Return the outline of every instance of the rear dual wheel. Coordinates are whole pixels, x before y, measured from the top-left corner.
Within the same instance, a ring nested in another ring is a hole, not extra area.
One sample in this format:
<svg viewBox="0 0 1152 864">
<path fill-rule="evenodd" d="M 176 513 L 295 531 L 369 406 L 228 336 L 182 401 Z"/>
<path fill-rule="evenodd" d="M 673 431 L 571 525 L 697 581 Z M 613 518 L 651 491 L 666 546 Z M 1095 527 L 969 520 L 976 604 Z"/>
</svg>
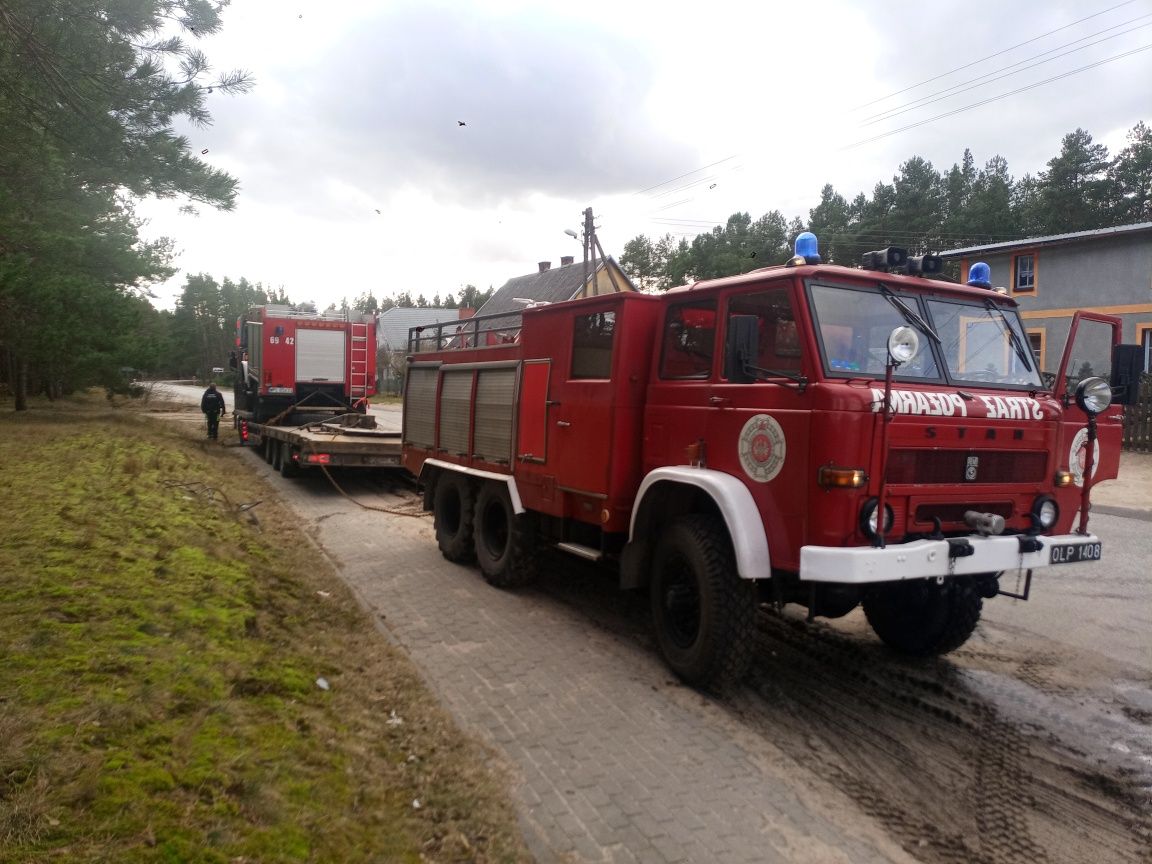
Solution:
<svg viewBox="0 0 1152 864">
<path fill-rule="evenodd" d="M 459 563 L 470 562 L 474 555 L 473 521 L 474 517 L 474 493 L 473 486 L 466 476 L 446 471 L 437 480 L 434 493 L 433 507 L 435 532 L 438 546 L 442 554 L 447 560 Z"/>
<path fill-rule="evenodd" d="M 490 584 L 500 588 L 516 588 L 529 584 L 537 578 L 539 567 L 539 542 L 534 517 L 529 513 L 515 514 L 507 484 L 489 481 L 481 489 L 476 502 L 474 525 L 475 552 L 477 560 L 485 578 Z"/>
</svg>

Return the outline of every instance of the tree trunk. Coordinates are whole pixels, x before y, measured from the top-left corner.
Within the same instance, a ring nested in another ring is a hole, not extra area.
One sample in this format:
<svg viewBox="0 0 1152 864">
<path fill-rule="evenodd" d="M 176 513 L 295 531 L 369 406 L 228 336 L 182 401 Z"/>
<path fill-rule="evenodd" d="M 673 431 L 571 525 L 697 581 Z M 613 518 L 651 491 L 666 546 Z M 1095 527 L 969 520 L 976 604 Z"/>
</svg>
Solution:
<svg viewBox="0 0 1152 864">
<path fill-rule="evenodd" d="M 28 371 L 26 361 L 17 355 L 14 359 L 14 371 L 12 383 L 15 402 L 14 411 L 24 411 L 28 410 L 27 399 L 27 391 Z"/>
</svg>

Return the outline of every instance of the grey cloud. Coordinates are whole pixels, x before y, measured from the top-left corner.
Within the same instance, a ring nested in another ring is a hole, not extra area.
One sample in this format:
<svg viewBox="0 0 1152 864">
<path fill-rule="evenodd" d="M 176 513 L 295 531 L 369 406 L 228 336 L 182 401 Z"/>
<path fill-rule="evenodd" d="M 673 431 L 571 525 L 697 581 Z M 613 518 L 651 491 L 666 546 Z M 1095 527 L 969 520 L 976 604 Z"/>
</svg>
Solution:
<svg viewBox="0 0 1152 864">
<path fill-rule="evenodd" d="M 382 198 L 406 183 L 431 191 L 445 203 L 494 205 L 532 193 L 586 197 L 638 189 L 696 166 L 696 156 L 689 148 L 663 139 L 644 115 L 643 102 L 652 77 L 647 63 L 625 39 L 611 31 L 576 22 L 559 27 L 554 19 L 526 12 L 515 17 L 484 17 L 479 11 L 422 6 L 397 7 L 361 24 L 312 69 L 294 68 L 277 76 L 291 90 L 293 101 L 273 114 L 258 92 L 212 106 L 216 121 L 212 152 L 231 147 L 247 165 L 242 180 L 246 194 L 282 200 L 306 198 L 323 210 L 341 206 L 324 191 L 324 178 L 334 176 Z"/>
</svg>

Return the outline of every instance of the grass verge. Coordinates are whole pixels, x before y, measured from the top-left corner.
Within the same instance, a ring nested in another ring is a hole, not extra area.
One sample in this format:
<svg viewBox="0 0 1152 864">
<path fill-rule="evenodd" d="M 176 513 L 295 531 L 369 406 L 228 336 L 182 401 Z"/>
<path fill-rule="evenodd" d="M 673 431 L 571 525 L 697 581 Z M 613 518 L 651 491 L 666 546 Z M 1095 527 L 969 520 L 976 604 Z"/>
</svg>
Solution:
<svg viewBox="0 0 1152 864">
<path fill-rule="evenodd" d="M 384 639 L 268 488 L 244 468 L 241 453 L 200 440 L 201 425 L 147 420 L 128 412 L 75 402 L 36 406 L 18 416 L 0 404 L 0 722 L 0 861 L 224 862 L 527 861 L 506 792 L 507 779 L 481 746 L 462 734 L 424 688 L 406 656 Z"/>
</svg>

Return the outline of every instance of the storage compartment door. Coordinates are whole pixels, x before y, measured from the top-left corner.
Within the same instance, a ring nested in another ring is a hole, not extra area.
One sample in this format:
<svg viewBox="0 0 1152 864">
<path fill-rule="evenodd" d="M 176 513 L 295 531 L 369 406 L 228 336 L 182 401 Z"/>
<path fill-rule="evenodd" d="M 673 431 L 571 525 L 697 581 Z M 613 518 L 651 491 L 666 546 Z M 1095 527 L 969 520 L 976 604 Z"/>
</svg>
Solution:
<svg viewBox="0 0 1152 864">
<path fill-rule="evenodd" d="M 296 330 L 296 382 L 327 382 L 344 384 L 345 380 L 346 359 L 345 332 L 341 330 L 331 330 L 307 329 L 298 326 Z"/>
</svg>

